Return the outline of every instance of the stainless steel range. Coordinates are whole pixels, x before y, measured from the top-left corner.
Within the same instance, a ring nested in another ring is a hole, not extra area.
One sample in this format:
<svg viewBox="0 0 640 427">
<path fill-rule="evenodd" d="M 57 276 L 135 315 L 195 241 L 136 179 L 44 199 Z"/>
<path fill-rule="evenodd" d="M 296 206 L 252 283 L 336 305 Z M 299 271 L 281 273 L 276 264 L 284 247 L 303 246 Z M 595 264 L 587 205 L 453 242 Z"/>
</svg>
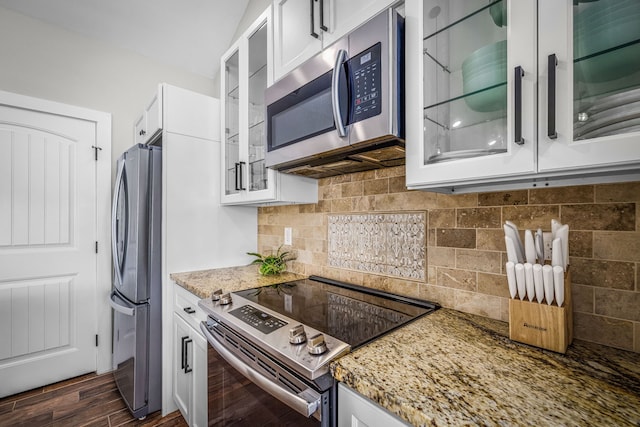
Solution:
<svg viewBox="0 0 640 427">
<path fill-rule="evenodd" d="M 329 371 L 329 362 L 390 331 L 437 309 L 437 304 L 400 296 L 315 276 L 307 279 L 226 294 L 222 291 L 214 292 L 211 299 L 203 299 L 198 304 L 209 314 L 207 322 L 202 322 L 201 328 L 212 347 L 209 352 L 209 425 L 267 425 L 272 422 L 278 425 L 335 425 L 336 411 L 336 385 Z"/>
</svg>

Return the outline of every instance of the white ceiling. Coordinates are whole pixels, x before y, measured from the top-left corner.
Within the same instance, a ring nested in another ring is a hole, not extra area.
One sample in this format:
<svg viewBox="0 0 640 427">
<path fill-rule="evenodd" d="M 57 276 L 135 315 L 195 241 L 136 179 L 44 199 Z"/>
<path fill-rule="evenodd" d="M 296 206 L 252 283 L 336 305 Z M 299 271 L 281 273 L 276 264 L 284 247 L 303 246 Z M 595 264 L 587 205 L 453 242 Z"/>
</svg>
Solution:
<svg viewBox="0 0 640 427">
<path fill-rule="evenodd" d="M 114 46 L 127 49 L 167 64 L 176 66 L 212 79 L 218 72 L 219 59 L 230 44 L 249 0 L 0 0 L 0 6 L 49 23 L 102 41 Z"/>
</svg>

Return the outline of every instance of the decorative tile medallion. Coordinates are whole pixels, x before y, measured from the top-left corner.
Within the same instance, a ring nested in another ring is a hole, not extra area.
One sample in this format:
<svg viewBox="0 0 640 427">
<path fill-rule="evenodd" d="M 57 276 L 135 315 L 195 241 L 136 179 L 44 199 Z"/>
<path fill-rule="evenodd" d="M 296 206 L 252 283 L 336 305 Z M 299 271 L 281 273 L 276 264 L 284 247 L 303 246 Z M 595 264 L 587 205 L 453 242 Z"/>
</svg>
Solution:
<svg viewBox="0 0 640 427">
<path fill-rule="evenodd" d="M 403 213 L 385 213 L 328 215 L 328 265 L 334 267 L 387 275 L 396 277 L 425 280 L 426 252 L 426 212 L 421 212 Z"/>
</svg>

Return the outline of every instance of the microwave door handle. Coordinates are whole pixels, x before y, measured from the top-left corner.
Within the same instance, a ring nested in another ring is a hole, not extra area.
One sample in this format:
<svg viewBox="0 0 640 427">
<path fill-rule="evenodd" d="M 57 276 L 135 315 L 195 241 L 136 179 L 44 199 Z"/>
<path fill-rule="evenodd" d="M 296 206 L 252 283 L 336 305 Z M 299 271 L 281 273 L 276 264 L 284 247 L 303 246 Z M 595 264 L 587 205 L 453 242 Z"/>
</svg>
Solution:
<svg viewBox="0 0 640 427">
<path fill-rule="evenodd" d="M 347 59 L 347 51 L 341 49 L 337 52 L 335 64 L 333 69 L 331 91 L 333 115 L 336 128 L 340 137 L 345 137 L 347 134 L 347 130 L 342 120 L 342 113 L 340 109 L 339 88 L 339 84 L 340 72 L 344 63 Z"/>
</svg>

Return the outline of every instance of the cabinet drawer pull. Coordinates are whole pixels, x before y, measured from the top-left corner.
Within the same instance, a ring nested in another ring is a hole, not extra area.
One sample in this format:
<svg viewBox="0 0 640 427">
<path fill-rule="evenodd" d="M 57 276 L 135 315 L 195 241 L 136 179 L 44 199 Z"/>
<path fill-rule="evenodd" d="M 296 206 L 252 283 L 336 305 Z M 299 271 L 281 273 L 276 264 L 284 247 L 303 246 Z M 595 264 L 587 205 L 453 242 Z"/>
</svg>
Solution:
<svg viewBox="0 0 640 427">
<path fill-rule="evenodd" d="M 190 307 L 190 306 L 188 307 L 184 307 L 183 309 L 186 313 L 191 314 L 195 313 L 196 311 L 196 310 Z"/>
<path fill-rule="evenodd" d="M 548 131 L 547 136 L 551 139 L 557 139 L 556 122 L 556 78 L 557 58 L 555 54 L 548 55 L 548 102 L 547 109 Z"/>
<path fill-rule="evenodd" d="M 315 38 L 319 38 L 319 35 L 315 32 L 314 23 L 315 20 L 314 15 L 314 0 L 310 0 L 310 35 Z"/>
<path fill-rule="evenodd" d="M 515 70 L 514 81 L 514 142 L 519 145 L 523 145 L 525 141 L 522 135 L 522 79 L 524 75 L 524 71 L 521 66 L 516 66 L 514 72 Z"/>
</svg>

